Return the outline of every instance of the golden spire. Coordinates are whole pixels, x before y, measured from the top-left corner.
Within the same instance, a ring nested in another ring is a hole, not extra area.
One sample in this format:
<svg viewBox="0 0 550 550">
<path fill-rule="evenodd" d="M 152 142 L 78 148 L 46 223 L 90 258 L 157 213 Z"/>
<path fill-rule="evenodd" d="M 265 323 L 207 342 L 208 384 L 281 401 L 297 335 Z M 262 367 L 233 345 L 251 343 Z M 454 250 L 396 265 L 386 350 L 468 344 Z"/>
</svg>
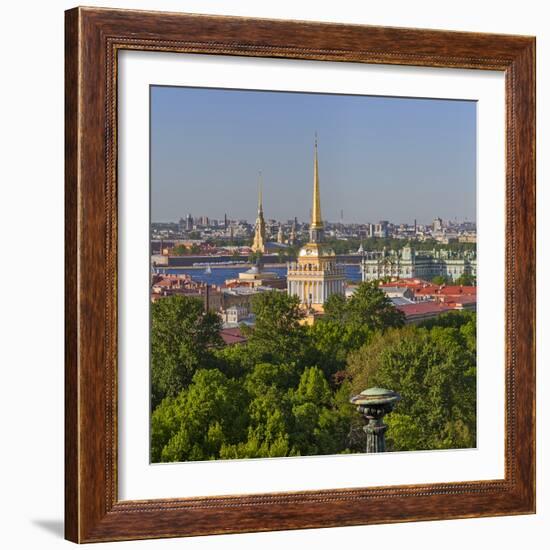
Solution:
<svg viewBox="0 0 550 550">
<path fill-rule="evenodd" d="M 317 133 L 315 133 L 314 160 L 314 172 L 313 201 L 311 223 L 311 229 L 323 229 L 323 223 L 321 214 L 320 197 L 319 185 L 318 162 L 317 139 Z"/>
<path fill-rule="evenodd" d="M 251 247 L 254 252 L 258 251 L 264 254 L 265 250 L 266 233 L 265 226 L 265 222 L 263 213 L 262 194 L 262 174 L 260 170 L 259 174 L 258 191 L 258 210 L 255 227 L 255 232 L 252 247 Z"/>
<path fill-rule="evenodd" d="M 262 173 L 260 170 L 259 173 L 258 194 L 258 214 L 263 213 L 262 194 Z"/>
</svg>

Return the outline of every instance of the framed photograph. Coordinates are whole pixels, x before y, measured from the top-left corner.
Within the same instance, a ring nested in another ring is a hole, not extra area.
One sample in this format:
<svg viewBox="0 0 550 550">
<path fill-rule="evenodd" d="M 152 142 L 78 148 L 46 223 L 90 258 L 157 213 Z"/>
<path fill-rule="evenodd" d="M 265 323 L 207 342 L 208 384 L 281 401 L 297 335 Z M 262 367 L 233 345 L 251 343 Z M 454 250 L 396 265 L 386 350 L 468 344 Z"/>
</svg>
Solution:
<svg viewBox="0 0 550 550">
<path fill-rule="evenodd" d="M 533 37 L 88 8 L 66 11 L 66 538 L 77 543 L 535 513 L 535 41 Z"/>
</svg>

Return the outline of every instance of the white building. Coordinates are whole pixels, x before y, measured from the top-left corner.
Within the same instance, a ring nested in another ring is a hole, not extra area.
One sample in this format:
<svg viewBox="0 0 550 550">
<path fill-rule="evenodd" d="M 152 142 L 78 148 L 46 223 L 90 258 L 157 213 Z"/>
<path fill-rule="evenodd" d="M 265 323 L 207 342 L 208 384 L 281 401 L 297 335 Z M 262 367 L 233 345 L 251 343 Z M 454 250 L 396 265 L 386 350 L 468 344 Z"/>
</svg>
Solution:
<svg viewBox="0 0 550 550">
<path fill-rule="evenodd" d="M 417 278 L 429 280 L 436 276 L 444 276 L 454 281 L 464 274 L 468 274 L 476 277 L 477 269 L 476 251 L 456 252 L 448 249 L 416 252 L 414 248 L 407 245 L 400 250 L 386 250 L 385 248 L 381 251 L 366 253 L 361 263 L 362 280 L 367 281 L 388 278 L 392 279 L 411 278 Z"/>
</svg>

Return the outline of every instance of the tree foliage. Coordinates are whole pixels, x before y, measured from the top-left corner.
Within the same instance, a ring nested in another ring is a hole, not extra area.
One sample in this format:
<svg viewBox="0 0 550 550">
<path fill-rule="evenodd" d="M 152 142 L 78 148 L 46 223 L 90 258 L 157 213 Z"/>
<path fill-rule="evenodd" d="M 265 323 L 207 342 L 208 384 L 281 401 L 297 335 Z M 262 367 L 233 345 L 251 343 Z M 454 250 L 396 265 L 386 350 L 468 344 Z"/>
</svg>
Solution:
<svg viewBox="0 0 550 550">
<path fill-rule="evenodd" d="M 165 397 L 175 397 L 191 380 L 197 369 L 211 366 L 213 360 L 212 351 L 223 344 L 220 335 L 221 321 L 218 315 L 211 312 L 205 313 L 203 304 L 200 299 L 181 296 L 169 296 L 152 304 L 151 313 L 151 376 L 153 409 Z"/>
<path fill-rule="evenodd" d="M 361 245 L 364 251 L 377 251 L 381 250 L 385 247 L 389 250 L 399 250 L 405 245 L 404 240 L 390 237 L 384 238 L 375 237 L 351 238 L 346 239 L 338 238 L 327 238 L 327 245 L 331 247 L 337 255 L 355 253 Z M 428 239 L 425 241 L 414 240 L 413 246 L 417 251 L 448 250 L 455 252 L 462 252 L 476 249 L 476 243 L 465 243 L 453 242 L 445 244 L 439 242 L 433 239 Z"/>
<path fill-rule="evenodd" d="M 400 392 L 403 398 L 394 412 L 386 417 L 388 450 L 405 450 L 457 448 L 475 446 L 476 376 L 476 320 L 473 312 L 453 312 L 428 320 L 417 326 L 403 326 L 403 317 L 375 283 L 361 283 L 349 301 L 332 295 L 326 304 L 326 316 L 311 326 L 303 325 L 303 313 L 297 298 L 275 291 L 260 293 L 253 298 L 252 309 L 256 316 L 255 328 L 245 329 L 248 339 L 246 344 L 223 347 L 219 338 L 220 322 L 216 314 L 204 312 L 201 300 L 182 297 L 164 298 L 152 305 L 152 381 L 151 458 L 153 462 L 289 456 L 362 452 L 365 447 L 364 421 L 349 401 L 350 397 L 369 387 L 381 386 Z"/>
<path fill-rule="evenodd" d="M 192 243 L 192 246 L 179 245 L 175 246 L 172 250 L 172 255 L 195 255 L 200 254 L 201 250 L 200 246 L 196 243 Z"/>
<path fill-rule="evenodd" d="M 306 344 L 305 337 L 305 329 L 300 323 L 304 316 L 298 297 L 289 295 L 274 290 L 257 294 L 252 299 L 252 310 L 256 319 L 254 328 L 242 327 L 248 338 L 248 350 L 251 358 L 255 363 L 263 361 L 279 363 L 284 363 L 302 359 Z"/>
<path fill-rule="evenodd" d="M 457 286 L 458 285 L 467 286 L 475 286 L 476 284 L 476 279 L 473 275 L 466 273 L 461 274 L 456 281 Z"/>
<path fill-rule="evenodd" d="M 433 325 L 431 329 L 410 326 L 376 334 L 371 343 L 350 354 L 348 361 L 348 369 L 352 382 L 352 390 L 357 393 L 368 387 L 379 386 L 398 391 L 402 397 L 396 411 L 387 417 L 389 448 L 393 450 L 409 450 L 475 447 L 476 427 L 476 367 L 475 340 L 471 340 L 475 332 L 475 320 L 471 319 L 459 327 Z"/>
<path fill-rule="evenodd" d="M 307 328 L 307 339 L 310 344 L 308 348 L 308 359 L 310 364 L 318 365 L 330 381 L 334 381 L 334 377 L 345 369 L 347 356 L 352 351 L 367 343 L 374 332 L 366 326 L 358 326 L 351 323 L 342 323 L 332 320 L 324 319 Z"/>
<path fill-rule="evenodd" d="M 372 330 L 383 330 L 387 328 L 404 326 L 404 314 L 397 309 L 379 286 L 377 281 L 361 282 L 349 300 L 340 296 L 332 295 L 327 301 L 325 308 L 327 320 L 333 320 L 341 324 L 350 324 L 356 327 L 365 327 Z"/>
<path fill-rule="evenodd" d="M 152 433 L 151 458 L 153 462 L 169 462 L 193 460 L 207 460 L 219 457 L 221 448 L 225 445 L 231 444 L 243 438 L 248 422 L 246 403 L 246 392 L 237 381 L 229 379 L 216 369 L 196 371 L 190 386 L 181 391 L 176 398 L 167 397 L 154 411 L 152 417 Z"/>
<path fill-rule="evenodd" d="M 197 371 L 191 384 L 175 398 L 166 398 L 155 410 L 152 416 L 152 436 L 151 457 L 153 462 L 171 462 L 175 461 L 310 455 L 347 452 L 350 427 L 354 413 L 346 398 L 335 398 L 322 371 L 316 367 L 308 367 L 298 376 L 294 366 L 260 363 L 242 380 L 229 378 L 216 369 Z"/>
</svg>

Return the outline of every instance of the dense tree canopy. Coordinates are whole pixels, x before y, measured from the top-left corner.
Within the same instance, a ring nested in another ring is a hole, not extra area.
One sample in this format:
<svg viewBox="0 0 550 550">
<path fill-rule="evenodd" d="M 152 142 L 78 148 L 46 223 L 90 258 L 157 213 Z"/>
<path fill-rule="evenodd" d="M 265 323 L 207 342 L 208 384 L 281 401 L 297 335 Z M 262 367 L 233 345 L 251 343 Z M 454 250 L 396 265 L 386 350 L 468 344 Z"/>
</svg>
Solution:
<svg viewBox="0 0 550 550">
<path fill-rule="evenodd" d="M 205 460 L 220 458 L 250 458 L 323 454 L 346 451 L 353 411 L 347 400 L 333 394 L 323 373 L 316 367 L 307 367 L 298 377 L 295 366 L 260 363 L 244 379 L 230 379 L 216 369 L 197 371 L 190 385 L 175 398 L 167 398 L 152 412 L 152 462 L 168 461 Z"/>
<path fill-rule="evenodd" d="M 174 398 L 168 397 L 156 408 L 152 416 L 152 434 L 151 457 L 153 462 L 166 461 L 206 460 L 217 458 L 223 445 L 231 444 L 241 439 L 246 432 L 248 421 L 245 390 L 237 381 L 229 379 L 216 369 L 197 371 L 193 377 L 192 383 Z"/>
<path fill-rule="evenodd" d="M 221 321 L 218 315 L 211 312 L 205 313 L 202 300 L 181 296 L 172 296 L 152 303 L 151 342 L 151 367 L 152 403 L 154 408 L 165 396 L 175 397 L 182 389 L 188 385 L 197 369 L 210 366 L 213 360 L 212 350 L 223 343 L 219 334 L 221 327 Z"/>
<path fill-rule="evenodd" d="M 432 328 L 409 326 L 399 330 L 391 329 L 383 333 L 377 333 L 369 344 L 350 354 L 348 361 L 348 370 L 351 380 L 352 391 L 356 393 L 367 387 L 378 386 L 389 388 L 401 393 L 402 399 L 395 412 L 387 417 L 388 431 L 388 447 L 393 450 L 407 450 L 457 448 L 475 446 L 476 376 L 475 333 L 475 317 L 451 313 L 443 316 L 441 326 L 437 325 L 435 320 L 428 325 Z"/>
<path fill-rule="evenodd" d="M 298 297 L 275 291 L 258 293 L 252 299 L 252 310 L 256 318 L 254 328 L 242 328 L 248 337 L 248 350 L 251 357 L 255 362 L 264 361 L 281 363 L 302 359 L 306 344 L 305 337 L 305 328 L 300 323 L 304 316 Z"/>
<path fill-rule="evenodd" d="M 365 327 L 372 330 L 383 330 L 390 327 L 401 327 L 404 323 L 404 314 L 396 309 L 391 301 L 378 285 L 378 281 L 370 281 L 359 284 L 350 299 L 337 295 L 330 296 L 325 305 L 325 312 L 328 320 L 334 320 L 342 324 L 350 324 L 355 327 Z"/>
<path fill-rule="evenodd" d="M 416 326 L 404 326 L 404 318 L 375 283 L 361 283 L 350 300 L 332 296 L 326 304 L 326 315 L 311 326 L 305 325 L 298 299 L 276 291 L 260 293 L 254 296 L 252 308 L 256 316 L 255 328 L 243 329 L 249 339 L 245 344 L 223 347 L 219 338 L 220 322 L 216 314 L 204 313 L 200 300 L 180 297 L 166 297 L 152 305 L 152 379 L 151 458 L 153 462 L 308 455 L 362 452 L 365 446 L 364 421 L 349 402 L 351 396 L 369 387 L 381 386 L 400 392 L 403 398 L 394 412 L 386 417 L 389 428 L 387 434 L 388 450 L 406 450 L 469 447 L 475 445 L 476 345 L 475 314 L 466 312 L 442 315 Z"/>
<path fill-rule="evenodd" d="M 366 326 L 356 326 L 350 323 L 342 323 L 328 319 L 317 322 L 311 326 L 307 327 L 308 357 L 309 362 L 320 367 L 329 380 L 333 380 L 334 375 L 345 369 L 347 356 L 352 350 L 357 349 L 370 340 L 373 331 Z"/>
</svg>

